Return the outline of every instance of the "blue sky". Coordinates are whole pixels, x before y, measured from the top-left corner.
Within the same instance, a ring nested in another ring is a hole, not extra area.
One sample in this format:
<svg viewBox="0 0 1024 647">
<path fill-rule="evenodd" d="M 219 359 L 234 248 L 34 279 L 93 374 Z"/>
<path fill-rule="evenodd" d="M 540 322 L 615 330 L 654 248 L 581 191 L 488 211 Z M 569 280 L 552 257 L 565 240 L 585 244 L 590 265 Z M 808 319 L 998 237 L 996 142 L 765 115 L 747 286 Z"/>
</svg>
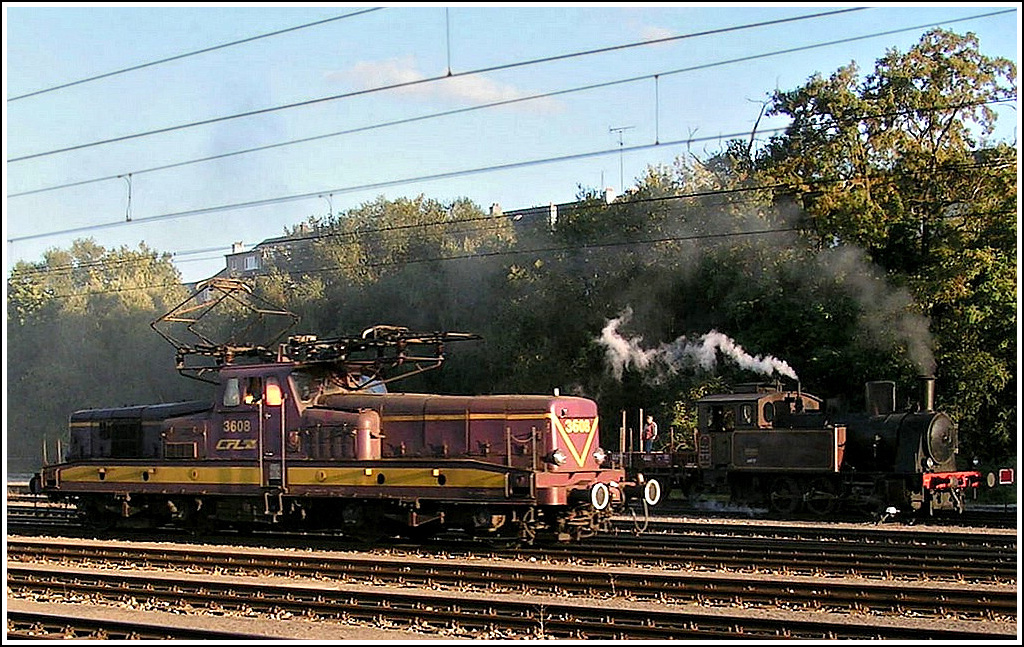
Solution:
<svg viewBox="0 0 1024 647">
<path fill-rule="evenodd" d="M 321 4 L 209 5 L 148 4 L 95 6 L 13 2 L 4 4 L 5 274 L 17 260 L 40 261 L 46 248 L 67 248 L 75 238 L 90 238 L 107 248 L 147 246 L 172 254 L 185 282 L 216 274 L 233 242 L 248 248 L 310 217 L 350 209 L 378 197 L 425 196 L 443 201 L 466 197 L 485 209 L 495 202 L 507 210 L 572 200 L 583 188 L 628 188 L 650 165 L 669 164 L 680 155 L 718 151 L 726 136 L 751 132 L 763 103 L 775 89 L 789 90 L 855 61 L 864 76 L 888 49 L 909 50 L 932 25 L 978 36 L 982 53 L 1019 61 L 1020 12 L 963 20 L 1018 6 L 1014 3 L 861 5 L 807 4 L 451 5 L 401 4 L 22 98 L 17 97 L 87 78 L 368 9 L 370 5 Z M 604 83 L 597 88 L 384 127 L 370 126 Z M 1020 118 L 1015 106 L 1000 107 L 999 139 L 1015 141 Z M 153 168 L 308 138 L 316 140 L 159 170 Z M 716 33 L 580 56 L 565 55 L 708 31 Z M 325 101 L 314 100 L 448 74 L 448 78 Z M 490 168 L 604 151 L 608 153 L 571 160 L 480 172 Z M 236 118 L 231 115 L 314 101 L 307 105 Z M 827 13 L 831 15 L 745 28 L 753 24 Z M 762 138 L 784 121 L 762 120 Z M 220 209 L 254 201 L 268 201 L 263 207 Z"/>
</svg>

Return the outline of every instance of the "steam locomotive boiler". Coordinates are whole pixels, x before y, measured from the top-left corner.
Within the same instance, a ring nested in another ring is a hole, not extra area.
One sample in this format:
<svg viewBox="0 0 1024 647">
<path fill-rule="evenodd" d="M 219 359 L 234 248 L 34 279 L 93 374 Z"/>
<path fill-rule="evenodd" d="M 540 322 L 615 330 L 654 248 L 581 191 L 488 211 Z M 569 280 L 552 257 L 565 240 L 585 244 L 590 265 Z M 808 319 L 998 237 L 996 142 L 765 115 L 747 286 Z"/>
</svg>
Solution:
<svg viewBox="0 0 1024 647">
<path fill-rule="evenodd" d="M 837 423 L 845 425 L 847 438 L 842 467 L 846 477 L 840 485 L 847 497 L 870 509 L 882 507 L 929 514 L 940 509 L 962 513 L 965 495 L 976 493 L 982 481 L 980 472 L 958 470 L 956 457 L 959 449 L 958 428 L 948 414 L 934 410 L 935 379 L 926 375 L 921 379 L 922 393 L 920 401 L 904 411 L 897 411 L 895 384 L 886 380 L 866 384 L 867 411 L 859 414 L 836 415 Z"/>
<path fill-rule="evenodd" d="M 70 416 L 70 444 L 61 462 L 44 466 L 31 485 L 52 498 L 73 501 L 95 525 L 150 527 L 173 524 L 194 528 L 230 526 L 245 529 L 267 526 L 338 530 L 353 537 L 374 538 L 398 534 L 420 538 L 450 528 L 493 540 L 531 543 L 538 535 L 572 541 L 605 530 L 613 513 L 622 510 L 628 497 L 645 497 L 652 506 L 660 492 L 656 482 L 629 482 L 621 469 L 607 468 L 600 442 L 596 404 L 589 399 L 556 395 L 462 396 L 389 392 L 388 383 L 441 365 L 444 343 L 477 338 L 463 333 L 415 333 L 400 327 L 374 326 L 358 336 L 326 339 L 293 335 L 272 354 L 265 347 L 224 344 L 179 345 L 178 367 L 216 385 L 212 401 L 77 411 Z M 169 318 L 186 321 L 194 332 L 197 320 L 186 307 Z M 195 355 L 216 360 L 213 366 L 188 366 Z M 243 288 L 230 283 L 213 286 L 233 295 Z"/>
<path fill-rule="evenodd" d="M 956 459 L 958 448 L 957 427 L 946 413 L 934 411 L 934 378 L 924 378 L 922 400 L 906 410 L 896 411 L 895 385 L 891 382 L 871 382 L 866 385 L 867 411 L 853 415 L 830 412 L 822 399 L 799 390 L 789 392 L 769 385 L 745 385 L 734 392 L 707 395 L 696 402 L 698 427 L 692 446 L 653 453 L 628 453 L 623 457 L 629 473 L 642 472 L 690 495 L 727 494 L 733 505 L 766 507 L 784 517 L 806 512 L 823 518 L 843 508 L 873 514 L 888 512 L 930 514 L 940 510 L 963 512 L 964 499 L 980 487 L 981 473 L 958 470 Z"/>
</svg>

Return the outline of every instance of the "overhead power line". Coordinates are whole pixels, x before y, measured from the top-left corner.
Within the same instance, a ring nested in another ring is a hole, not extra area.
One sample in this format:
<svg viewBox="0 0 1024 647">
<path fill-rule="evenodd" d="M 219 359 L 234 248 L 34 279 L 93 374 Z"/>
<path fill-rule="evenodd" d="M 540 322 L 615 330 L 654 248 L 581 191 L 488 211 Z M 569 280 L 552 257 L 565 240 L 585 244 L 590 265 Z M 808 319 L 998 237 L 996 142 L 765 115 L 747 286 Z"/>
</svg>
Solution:
<svg viewBox="0 0 1024 647">
<path fill-rule="evenodd" d="M 608 149 L 562 156 L 536 159 L 491 166 L 460 170 L 352 186 L 327 189 L 304 193 L 174 212 L 143 218 L 138 218 L 9 238 L 7 242 L 11 243 L 60 235 L 74 234 L 129 225 L 176 219 L 226 211 L 267 206 L 321 197 L 325 194 L 338 194 L 387 188 L 415 182 L 433 181 L 483 173 L 504 171 L 538 165 L 571 161 L 616 154 L 621 154 L 694 143 L 726 140 L 749 137 L 750 132 L 742 132 L 684 139 Z M 760 130 L 761 135 L 786 131 L 787 127 Z M 880 117 L 885 115 L 866 115 L 858 118 Z M 954 106 L 945 106 L 932 109 L 948 109 Z M 919 108 L 912 112 L 921 112 Z"/>
<path fill-rule="evenodd" d="M 422 222 L 355 229 L 346 231 L 338 231 L 331 228 L 308 235 L 289 236 L 274 245 L 291 245 L 297 243 L 327 239 L 354 238 L 371 234 L 379 234 L 428 228 L 477 223 L 484 223 L 481 226 L 447 232 L 452 235 L 474 233 L 494 229 L 508 221 L 509 214 L 476 216 L 433 222 Z M 103 258 L 90 261 L 50 266 L 38 266 L 19 269 L 18 277 L 30 277 L 35 275 L 67 273 L 97 268 L 110 268 L 118 266 L 150 263 L 167 254 L 176 262 L 180 262 L 178 256 L 226 250 L 228 246 L 222 246 L 178 252 L 159 252 L 152 250 L 145 255 L 137 258 L 121 259 L 114 260 Z M 670 200 L 677 200 L 752 192 L 759 190 L 777 188 L 783 185 L 762 185 L 764 186 L 713 190 L 667 196 L 633 199 L 627 204 L 632 205 Z"/>
<path fill-rule="evenodd" d="M 653 244 L 764 235 L 800 232 L 800 227 L 782 227 L 748 231 L 709 233 L 654 237 L 641 240 L 596 242 L 538 247 L 526 249 L 514 249 L 474 252 L 445 256 L 351 264 L 346 266 L 336 265 L 308 270 L 285 271 L 288 276 L 304 276 L 360 267 L 370 267 L 377 268 L 393 266 L 466 260 L 545 253 L 551 253 L 638 246 L 649 247 Z M 164 283 L 153 285 L 136 286 L 125 288 L 110 288 L 62 294 L 51 294 L 50 298 L 57 299 L 156 289 L 174 289 L 182 287 L 180 283 Z M 1017 212 L 1008 210 L 988 212 L 997 215 L 1009 215 Z M 268 276 L 268 273 L 257 273 L 256 276 Z M 677 198 L 686 196 L 671 196 Z"/>
<path fill-rule="evenodd" d="M 16 237 L 8 239 L 9 243 L 42 238 L 58 235 L 74 234 L 129 225 L 175 219 L 226 211 L 267 206 L 315 198 L 327 193 L 337 194 L 368 190 L 373 190 L 417 182 L 433 181 L 489 172 L 504 171 L 544 164 L 578 160 L 612 154 L 620 154 L 620 148 L 615 148 L 562 156 L 522 161 L 499 165 L 454 171 L 331 189 L 258 200 L 207 207 L 152 216 L 145 218 L 136 218 L 130 221 L 120 221 Z M 748 132 L 686 139 L 627 147 L 621 150 L 627 153 L 677 145 L 747 136 Z M 779 128 L 762 132 L 778 132 L 785 129 Z"/>
<path fill-rule="evenodd" d="M 993 12 L 973 16 L 924 24 L 779 50 L 659 72 L 509 99 L 369 125 L 302 138 L 295 139 L 147 168 L 128 171 L 112 175 L 88 179 L 8 194 L 9 199 L 117 179 L 128 174 L 136 176 L 196 164 L 331 138 L 446 117 L 503 106 L 604 88 L 744 62 L 817 49 L 863 40 L 893 35 L 940 25 L 979 19 L 993 16 L 1006 12 Z"/>
<path fill-rule="evenodd" d="M 658 243 L 737 237 L 792 232 L 799 231 L 796 227 L 785 227 L 752 231 L 693 234 L 673 236 L 662 236 L 643 240 L 623 241 L 611 241 L 548 246 L 525 249 L 507 249 L 414 259 L 355 263 L 347 265 L 334 265 L 309 270 L 285 271 L 288 275 L 308 275 L 361 267 L 377 268 L 401 265 L 411 265 L 423 263 L 490 258 L 495 257 L 584 250 L 642 245 L 647 246 Z M 181 288 L 181 283 L 162 283 L 154 285 L 136 286 L 125 288 L 110 288 L 63 294 L 54 294 L 49 297 L 55 299 L 165 288 Z M 256 276 L 267 276 L 267 273 L 257 273 Z"/>
<path fill-rule="evenodd" d="M 359 11 L 255 36 L 198 50 L 105 73 L 47 88 L 8 98 L 7 103 L 79 85 L 98 80 L 190 57 L 286 33 L 300 30 L 380 10 L 382 6 Z"/>
<path fill-rule="evenodd" d="M 227 121 L 348 98 L 431 83 L 443 80 L 469 76 L 568 59 L 692 38 L 832 16 L 845 13 L 864 10 L 866 8 L 851 8 L 722 28 L 577 52 L 499 65 L 462 72 L 452 73 L 361 90 L 212 118 L 66 147 L 8 159 L 8 164 L 112 143 Z"/>
<path fill-rule="evenodd" d="M 374 234 L 476 223 L 482 223 L 482 226 L 447 232 L 452 235 L 478 233 L 500 227 L 511 214 L 507 213 L 500 215 L 475 216 L 443 221 L 402 224 L 338 231 L 331 228 L 308 235 L 291 236 L 274 244 L 288 246 L 298 243 L 325 239 L 352 238 Z M 169 253 L 153 251 L 143 257 L 128 259 L 99 259 L 91 261 L 54 266 L 38 266 L 20 269 L 17 274 L 21 278 L 30 278 L 42 275 L 68 273 L 96 268 L 110 268 L 124 265 L 147 264 L 168 254 L 177 263 L 199 260 L 210 260 L 218 257 L 205 257 L 200 259 L 178 260 L 178 256 L 191 255 L 227 249 L 225 246 Z M 774 183 L 770 184 L 723 189 L 714 189 L 677 194 L 639 198 L 632 198 L 627 202 L 609 205 L 613 207 L 632 207 L 640 204 L 730 196 L 769 190 L 793 188 L 792 183 Z M 820 187 L 832 184 L 869 180 L 895 182 L 907 174 L 899 173 L 895 177 L 891 174 L 884 174 L 830 179 L 808 180 L 809 184 Z M 944 170 L 960 172 L 983 168 L 1003 168 L 1007 163 L 994 162 L 952 166 Z M 547 218 L 546 214 L 539 212 L 528 215 L 538 218 Z M 586 209 L 588 205 L 580 203 L 578 207 Z M 414 262 L 426 262 L 429 258 Z"/>
</svg>

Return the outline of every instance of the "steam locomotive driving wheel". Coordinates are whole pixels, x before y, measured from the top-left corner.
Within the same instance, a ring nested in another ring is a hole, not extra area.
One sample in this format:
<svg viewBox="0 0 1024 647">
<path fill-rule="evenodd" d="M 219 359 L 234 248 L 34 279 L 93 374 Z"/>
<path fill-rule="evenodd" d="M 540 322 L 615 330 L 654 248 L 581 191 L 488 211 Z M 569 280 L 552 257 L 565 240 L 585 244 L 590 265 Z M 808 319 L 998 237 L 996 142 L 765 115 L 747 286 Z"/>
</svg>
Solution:
<svg viewBox="0 0 1024 647">
<path fill-rule="evenodd" d="M 771 510 L 779 514 L 788 515 L 795 513 L 800 508 L 803 497 L 803 493 L 795 480 L 790 477 L 778 477 L 771 484 L 769 491 L 769 503 Z"/>
<path fill-rule="evenodd" d="M 836 487 L 832 480 L 826 477 L 818 477 L 810 481 L 806 490 L 804 497 L 804 502 L 808 511 L 818 516 L 826 516 L 835 511 L 838 501 L 838 496 Z"/>
</svg>

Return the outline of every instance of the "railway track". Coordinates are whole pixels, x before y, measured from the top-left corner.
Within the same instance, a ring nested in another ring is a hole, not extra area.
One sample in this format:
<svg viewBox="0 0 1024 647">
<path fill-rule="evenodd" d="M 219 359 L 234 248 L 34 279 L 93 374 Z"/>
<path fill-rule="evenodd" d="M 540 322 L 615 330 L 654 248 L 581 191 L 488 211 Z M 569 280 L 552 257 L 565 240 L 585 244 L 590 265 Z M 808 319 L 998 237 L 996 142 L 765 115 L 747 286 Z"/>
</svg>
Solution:
<svg viewBox="0 0 1024 647">
<path fill-rule="evenodd" d="M 670 519 L 652 519 L 642 526 L 644 536 L 676 535 L 741 537 L 746 538 L 784 539 L 796 536 L 800 538 L 856 544 L 939 544 L 950 547 L 976 548 L 981 547 L 1002 547 L 1015 548 L 1017 541 L 1016 533 L 1002 532 L 992 529 L 979 532 L 979 528 L 967 527 L 952 529 L 930 526 L 896 526 L 853 524 L 802 523 L 762 521 L 756 524 L 738 523 L 733 520 L 685 519 L 674 518 Z M 620 534 L 636 533 L 637 525 L 631 521 L 620 520 L 613 523 L 613 529 Z"/>
<path fill-rule="evenodd" d="M 968 506 L 962 513 L 940 512 L 931 517 L 904 517 L 890 520 L 887 516 L 884 520 L 906 525 L 925 524 L 946 527 L 1016 528 L 1018 521 L 1016 504 L 996 506 L 977 504 L 973 506 L 968 501 Z M 690 517 L 728 519 L 755 519 L 763 521 L 777 521 L 783 519 L 769 510 L 750 509 L 720 505 L 712 507 L 708 506 L 682 504 L 677 501 L 662 501 L 652 513 L 659 517 Z M 820 524 L 881 522 L 883 517 L 853 513 L 834 513 L 825 518 L 805 513 L 794 518 L 799 521 Z"/>
<path fill-rule="evenodd" d="M 522 549 L 518 552 L 542 551 L 546 559 L 561 557 L 604 564 L 613 563 L 667 567 L 828 576 L 843 575 L 889 579 L 924 578 L 937 580 L 1005 582 L 1017 580 L 1016 544 L 993 547 L 952 547 L 940 541 L 924 544 L 915 542 L 875 544 L 848 543 L 825 539 L 806 538 L 799 534 L 785 538 L 737 537 L 724 534 L 712 536 L 665 535 L 633 537 L 626 543 L 614 536 L 598 536 L 579 546 L 552 546 L 536 549 Z"/>
<path fill-rule="evenodd" d="M 6 639 L 11 640 L 212 640 L 229 640 L 248 641 L 267 638 L 263 635 L 185 627 L 173 627 L 162 624 L 88 617 L 71 613 L 46 613 L 27 611 L 7 610 L 6 615 Z"/>
<path fill-rule="evenodd" d="M 527 566 L 517 563 L 459 563 L 427 557 L 405 558 L 393 555 L 307 554 L 265 550 L 238 551 L 236 547 L 149 546 L 87 542 L 54 545 L 50 540 L 8 539 L 8 564 L 61 563 L 106 569 L 149 568 L 257 575 L 280 575 L 342 581 L 374 582 L 397 586 L 417 585 L 462 590 L 529 593 L 649 600 L 674 603 L 770 607 L 864 613 L 901 614 L 909 612 L 920 615 L 985 619 L 1017 617 L 1016 586 L 952 586 L 915 583 L 842 582 L 796 577 L 752 577 L 686 572 L 657 572 L 616 569 L 595 569 L 572 565 Z"/>
<path fill-rule="evenodd" d="M 15 594 L 48 595 L 55 591 L 94 600 L 125 600 L 199 609 L 277 614 L 285 612 L 310 618 L 399 623 L 418 628 L 439 628 L 475 635 L 510 632 L 517 636 L 595 639 L 760 638 L 858 639 L 887 639 L 1000 640 L 1014 637 L 1010 625 L 984 622 L 950 624 L 934 621 L 911 627 L 901 618 L 870 617 L 864 620 L 838 614 L 792 614 L 752 613 L 733 609 L 685 610 L 591 599 L 582 605 L 578 600 L 544 596 L 478 595 L 421 590 L 405 592 L 389 588 L 272 581 L 176 573 L 126 573 L 91 571 L 69 567 L 8 564 L 8 589 Z"/>
<path fill-rule="evenodd" d="M 55 542 L 51 536 L 97 537 L 82 526 L 74 508 L 41 504 L 32 498 L 8 504 L 8 531 L 27 535 L 8 537 L 8 596 L 79 596 L 112 604 L 127 599 L 215 613 L 285 613 L 360 623 L 397 625 L 475 637 L 537 637 L 614 639 L 747 638 L 1004 640 L 1013 636 L 1016 613 L 1016 534 L 996 531 L 959 531 L 887 526 L 839 527 L 828 524 L 815 525 L 651 520 L 644 535 L 633 535 L 631 523 L 622 523 L 617 533 L 576 544 L 501 550 L 443 538 L 424 544 L 400 544 L 397 539 L 369 555 L 338 552 L 354 546 L 347 540 L 317 534 L 264 532 L 193 537 L 175 529 L 160 529 L 161 538 L 179 541 L 177 546 L 117 542 L 151 540 L 154 531 L 104 533 L 101 541 Z M 119 629 L 76 627 L 67 621 L 75 636 L 120 636 Z M 297 589 L 266 582 L 284 578 L 314 581 Z M 126 567 L 160 569 L 159 573 L 124 574 Z M 233 588 L 221 582 L 224 573 L 239 573 Z M 25 627 L 8 623 L 9 638 Z M 851 582 L 835 576 L 871 578 Z"/>
<path fill-rule="evenodd" d="M 499 549 L 463 540 L 442 537 L 412 545 L 393 538 L 383 546 L 454 555 L 587 562 L 602 566 L 619 565 L 755 573 L 798 574 L 820 576 L 842 575 L 888 579 L 922 579 L 1000 583 L 1017 581 L 1017 535 L 986 533 L 931 532 L 919 530 L 838 529 L 823 527 L 716 524 L 658 524 L 649 528 L 647 534 L 637 536 L 627 532 L 592 538 L 580 544 L 559 544 L 509 549 Z M 47 534 L 58 530 L 68 536 L 97 536 L 79 525 L 72 510 L 62 508 L 34 509 L 28 517 L 8 508 L 8 532 Z M 261 532 L 249 537 L 228 534 L 210 535 L 210 539 L 254 546 L 313 547 L 330 550 L 347 545 L 345 540 L 320 534 Z M 104 537 L 144 538 L 152 535 L 128 532 L 106 533 Z M 161 533 L 183 541 L 190 540 L 186 532 L 169 528 Z"/>
</svg>

